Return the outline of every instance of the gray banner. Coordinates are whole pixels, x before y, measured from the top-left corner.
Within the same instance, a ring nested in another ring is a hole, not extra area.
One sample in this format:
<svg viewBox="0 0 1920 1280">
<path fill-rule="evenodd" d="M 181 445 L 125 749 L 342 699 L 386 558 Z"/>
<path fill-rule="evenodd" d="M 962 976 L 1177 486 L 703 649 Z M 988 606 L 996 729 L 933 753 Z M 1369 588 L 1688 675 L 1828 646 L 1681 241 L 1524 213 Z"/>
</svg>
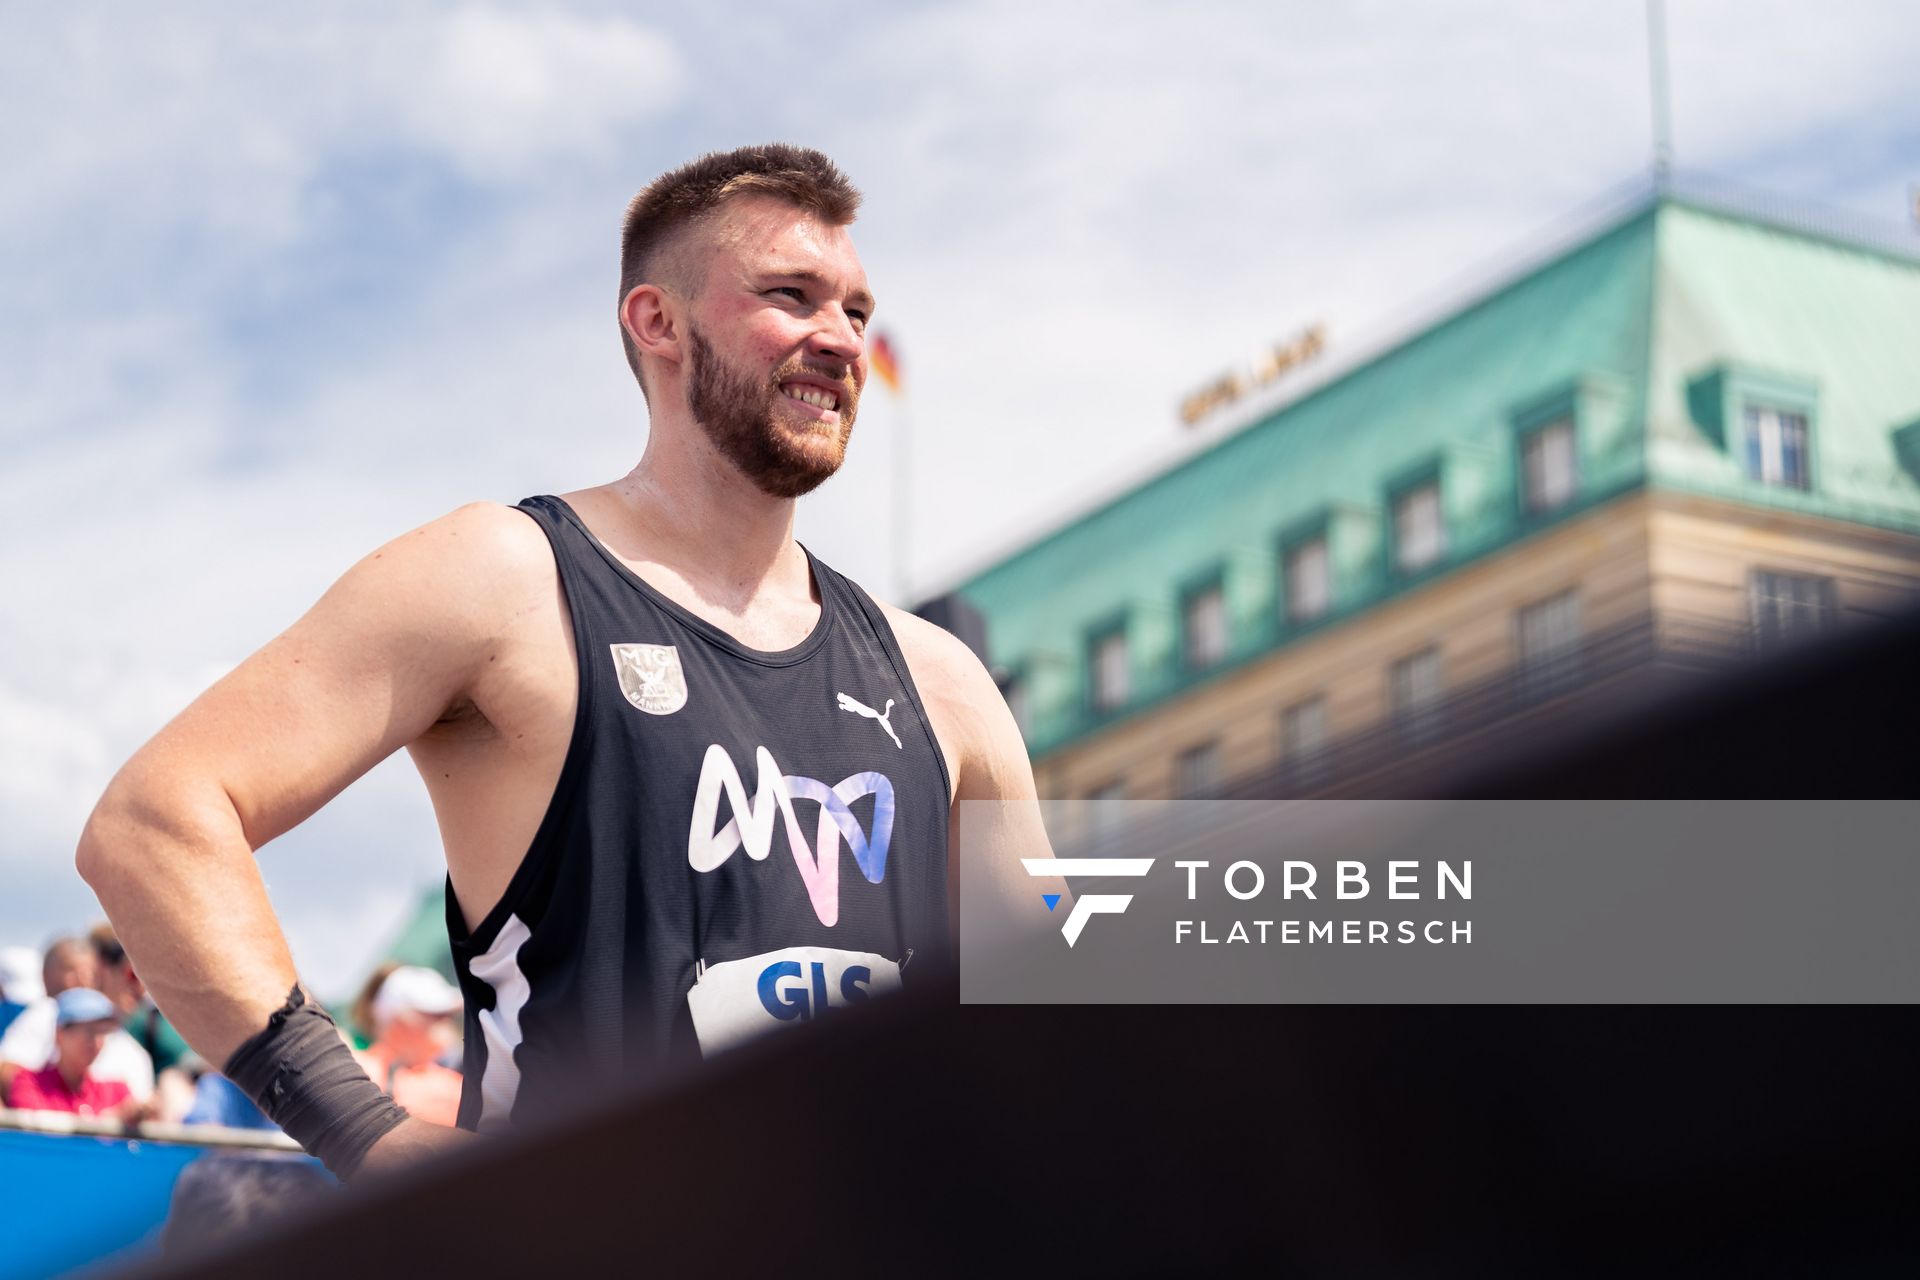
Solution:
<svg viewBox="0 0 1920 1280">
<path fill-rule="evenodd" d="M 1044 842 L 1031 810 L 990 802 L 963 802 L 960 829 L 962 1000 L 969 1003 L 1692 1003 L 1909 1002 L 1919 998 L 1920 801 L 1083 801 L 1039 803 Z"/>
</svg>

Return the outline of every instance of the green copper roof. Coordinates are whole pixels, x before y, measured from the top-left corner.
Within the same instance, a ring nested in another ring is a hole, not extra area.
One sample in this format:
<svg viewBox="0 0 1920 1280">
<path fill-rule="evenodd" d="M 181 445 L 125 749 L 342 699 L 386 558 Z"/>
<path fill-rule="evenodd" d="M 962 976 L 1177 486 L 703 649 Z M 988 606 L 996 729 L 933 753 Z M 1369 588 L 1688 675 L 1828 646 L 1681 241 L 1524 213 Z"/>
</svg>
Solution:
<svg viewBox="0 0 1920 1280">
<path fill-rule="evenodd" d="M 993 661 L 1022 681 L 1035 754 L 1063 746 L 1113 718 L 1089 710 L 1086 658 L 1091 637 L 1123 626 L 1130 644 L 1131 712 L 1529 536 L 1540 528 L 1643 485 L 1673 487 L 1901 528 L 1920 529 L 1920 489 L 1898 460 L 1903 447 L 1919 458 L 1920 400 L 1920 261 L 1906 254 L 1670 196 L 1649 199 L 1582 243 L 989 567 L 957 589 L 987 616 Z M 1755 399 L 1811 416 L 1814 464 L 1811 490 L 1784 489 L 1747 479 L 1741 466 L 1740 407 Z M 1578 497 L 1545 520 L 1522 513 L 1516 473 L 1523 433 L 1563 417 L 1577 423 Z M 1443 561 L 1416 576 L 1397 575 L 1387 557 L 1393 494 L 1437 478 L 1448 532 Z M 1325 533 L 1333 569 L 1333 610 L 1305 628 L 1284 623 L 1278 601 L 1281 550 L 1292 537 Z M 1232 634 L 1229 662 L 1195 678 L 1178 652 L 1182 593 L 1209 580 L 1224 584 Z"/>
<path fill-rule="evenodd" d="M 1920 487 L 1896 455 L 1901 429 L 1920 422 L 1920 259 L 1691 205 L 1670 202 L 1661 209 L 1647 431 L 1657 484 L 1907 530 L 1920 529 Z M 1715 405 L 1712 383 L 1719 373 L 1752 384 L 1760 400 L 1803 400 L 1813 420 L 1814 485 L 1807 492 L 1755 484 L 1742 476 L 1738 443 L 1724 438 L 1737 405 Z"/>
</svg>

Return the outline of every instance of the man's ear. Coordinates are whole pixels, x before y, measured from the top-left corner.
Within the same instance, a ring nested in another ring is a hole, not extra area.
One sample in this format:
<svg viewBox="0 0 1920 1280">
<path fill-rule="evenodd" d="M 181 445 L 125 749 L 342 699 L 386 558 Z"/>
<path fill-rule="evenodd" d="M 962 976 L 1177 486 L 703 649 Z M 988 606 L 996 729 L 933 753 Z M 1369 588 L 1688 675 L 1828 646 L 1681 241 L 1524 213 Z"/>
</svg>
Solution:
<svg viewBox="0 0 1920 1280">
<path fill-rule="evenodd" d="M 621 302 L 620 321 L 637 350 L 676 365 L 682 358 L 682 344 L 684 340 L 684 321 L 680 311 L 681 299 L 656 284 L 642 283 L 630 290 Z"/>
</svg>

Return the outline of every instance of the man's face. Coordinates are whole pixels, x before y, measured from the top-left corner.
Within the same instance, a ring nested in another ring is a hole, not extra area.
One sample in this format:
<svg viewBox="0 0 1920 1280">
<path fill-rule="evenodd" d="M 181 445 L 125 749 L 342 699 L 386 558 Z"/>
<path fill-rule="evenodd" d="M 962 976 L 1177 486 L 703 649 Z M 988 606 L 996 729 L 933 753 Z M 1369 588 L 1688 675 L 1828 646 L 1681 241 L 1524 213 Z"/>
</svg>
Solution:
<svg viewBox="0 0 1920 1280">
<path fill-rule="evenodd" d="M 734 200 L 707 231 L 711 249 L 704 281 L 688 317 L 687 392 L 689 409 L 720 452 L 765 493 L 780 498 L 798 497 L 818 486 L 841 466 L 868 371 L 864 333 L 874 305 L 846 227 L 828 225 L 786 202 L 754 195 Z"/>
<path fill-rule="evenodd" d="M 69 1024 L 56 1030 L 56 1048 L 60 1066 L 71 1073 L 83 1073 L 89 1069 L 97 1058 L 107 1038 L 115 1029 L 114 1023 L 107 1020 Z"/>
<path fill-rule="evenodd" d="M 402 1065 L 415 1066 L 436 1060 L 458 1041 L 458 1030 L 455 1014 L 433 1015 L 415 1012 L 404 1012 L 393 1017 L 380 1038 Z"/>
<path fill-rule="evenodd" d="M 109 997 L 123 1013 L 130 1013 L 139 1005 L 145 993 L 130 964 L 123 961 L 117 964 L 108 963 L 103 957 L 97 960 L 96 988 Z"/>
<path fill-rule="evenodd" d="M 96 983 L 97 963 L 91 951 L 75 949 L 56 954 L 48 960 L 43 970 L 43 980 L 47 996 L 54 996 L 65 990 L 82 987 L 93 988 Z"/>
</svg>

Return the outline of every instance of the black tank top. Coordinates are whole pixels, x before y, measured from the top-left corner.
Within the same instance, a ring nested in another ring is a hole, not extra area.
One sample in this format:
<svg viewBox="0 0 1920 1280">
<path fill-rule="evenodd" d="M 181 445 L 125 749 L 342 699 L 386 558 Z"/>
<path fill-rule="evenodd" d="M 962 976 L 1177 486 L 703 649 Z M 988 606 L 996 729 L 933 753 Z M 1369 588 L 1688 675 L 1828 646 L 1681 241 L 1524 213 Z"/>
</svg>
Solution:
<svg viewBox="0 0 1920 1280">
<path fill-rule="evenodd" d="M 502 899 L 470 934 L 448 884 L 447 919 L 466 1009 L 465 1078 L 459 1124 L 489 1131 L 567 1109 L 590 1081 L 643 1078 L 667 1063 L 713 1053 L 764 1031 L 822 1016 L 901 986 L 916 969 L 932 977 L 950 953 L 947 888 L 948 771 L 890 626 L 868 595 L 807 552 L 822 609 L 814 631 L 794 649 L 757 652 L 662 595 L 615 558 L 558 497 L 533 497 L 519 504 L 550 539 L 573 625 L 579 678 L 575 723 L 564 766 L 542 823 Z"/>
</svg>

